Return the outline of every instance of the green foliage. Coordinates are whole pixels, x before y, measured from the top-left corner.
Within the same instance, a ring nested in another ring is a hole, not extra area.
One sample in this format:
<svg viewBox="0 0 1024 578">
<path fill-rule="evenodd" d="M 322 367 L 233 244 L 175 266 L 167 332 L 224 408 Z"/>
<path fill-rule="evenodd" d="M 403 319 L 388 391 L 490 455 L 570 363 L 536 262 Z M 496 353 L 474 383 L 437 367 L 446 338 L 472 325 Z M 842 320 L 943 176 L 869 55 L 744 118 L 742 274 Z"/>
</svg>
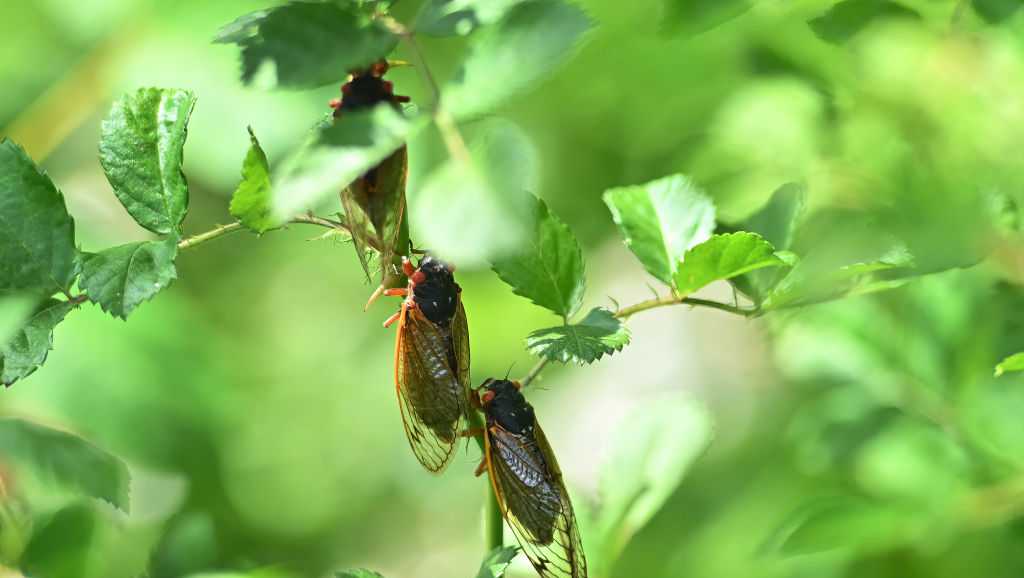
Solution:
<svg viewBox="0 0 1024 578">
<path fill-rule="evenodd" d="M 333 123 L 323 122 L 315 128 L 306 143 L 285 160 L 272 181 L 273 222 L 283 222 L 308 209 L 315 209 L 328 198 L 336 197 L 339 191 L 399 148 L 418 124 L 407 120 L 389 105 L 382 104 L 369 111 L 356 111 Z"/>
<path fill-rule="evenodd" d="M 289 88 L 307 88 L 342 81 L 350 70 L 362 68 L 388 55 L 398 40 L 378 22 L 369 18 L 369 14 L 356 3 L 291 2 L 285 5 L 244 15 L 221 29 L 213 41 L 217 43 L 235 43 L 241 48 L 242 81 L 248 84 L 264 81 L 261 76 L 265 67 L 270 77 L 265 80 L 268 85 Z"/>
<path fill-rule="evenodd" d="M 665 9 L 664 25 L 667 30 L 681 33 L 688 36 L 696 35 L 714 28 L 742 15 L 752 7 L 754 3 L 750 0 L 664 0 Z"/>
<path fill-rule="evenodd" d="M 459 118 L 473 117 L 487 112 L 508 98 L 523 91 L 555 70 L 579 43 L 581 37 L 593 24 L 581 9 L 562 0 L 529 0 L 517 4 L 507 11 L 500 21 L 475 33 L 472 38 L 471 53 L 464 62 L 457 81 L 444 90 L 442 104 Z"/>
<path fill-rule="evenodd" d="M 143 88 L 116 101 L 110 113 L 103 123 L 100 144 L 100 161 L 117 197 L 135 220 L 144 227 L 158 234 L 168 234 L 178 231 L 187 211 L 189 196 L 187 182 L 182 171 L 183 151 L 187 133 L 187 126 L 196 98 L 189 90 Z"/>
<path fill-rule="evenodd" d="M 81 285 L 91 300 L 112 315 L 124 319 L 140 304 L 150 299 L 170 284 L 177 276 L 174 261 L 177 255 L 177 240 L 173 237 L 160 241 L 150 241 L 131 243 L 107 249 L 98 253 L 85 255 L 81 280 Z"/>
<path fill-rule="evenodd" d="M 1022 4 L 1015 0 L 972 0 L 971 4 L 976 12 L 989 23 L 995 24 L 999 24 L 1013 17 L 1021 8 Z"/>
<path fill-rule="evenodd" d="M 4 345 L 0 350 L 0 380 L 4 385 L 9 386 L 19 379 L 26 377 L 37 369 L 45 360 L 53 342 L 53 330 L 63 319 L 70 310 L 74 308 L 74 304 L 67 301 L 48 299 L 41 305 L 22 324 L 12 337 L 4 341 Z"/>
<path fill-rule="evenodd" d="M 569 228 L 550 212 L 542 200 L 536 199 L 535 209 L 534 230 L 520 252 L 516 255 L 494 261 L 493 268 L 500 278 L 512 287 L 514 292 L 568 320 L 581 307 L 585 286 L 584 263 L 581 250 L 575 236 Z"/>
<path fill-rule="evenodd" d="M 415 31 L 421 34 L 436 36 L 467 35 L 480 26 L 493 24 L 498 21 L 512 8 L 527 0 L 430 0 L 424 3 L 416 20 Z"/>
<path fill-rule="evenodd" d="M 643 185 L 611 189 L 605 193 L 604 198 L 627 244 L 650 274 L 667 284 L 672 286 L 680 261 L 687 250 L 709 238 L 715 227 L 715 208 L 711 200 L 690 181 L 681 175 L 673 175 Z"/>
<path fill-rule="evenodd" d="M 65 207 L 64 199 L 46 174 L 39 170 L 21 147 L 9 140 L 5 139 L 0 142 L 0 293 L 25 292 L 47 297 L 57 292 L 68 291 L 73 283 L 77 268 L 77 254 L 74 237 L 74 224 Z"/>
<path fill-rule="evenodd" d="M 755 233 L 738 232 L 728 234 L 716 235 L 689 250 L 675 274 L 674 285 L 681 294 L 691 293 L 717 280 L 725 280 L 760 268 L 781 266 L 785 263 L 776 256 L 772 245 Z"/>
<path fill-rule="evenodd" d="M 1024 352 L 1020 352 L 1007 357 L 995 366 L 994 376 L 998 377 L 1008 372 L 1015 372 L 1024 371 Z"/>
<path fill-rule="evenodd" d="M 629 330 L 608 310 L 594 307 L 580 322 L 542 329 L 532 332 L 527 338 L 527 349 L 533 354 L 550 360 L 581 365 L 589 364 L 622 349 L 630 340 Z"/>
<path fill-rule="evenodd" d="M 244 226 L 257 233 L 263 233 L 279 225 L 272 217 L 271 206 L 271 190 L 269 166 L 266 156 L 250 126 L 249 131 L 251 143 L 250 148 L 244 160 L 241 174 L 242 180 L 233 194 L 229 209 L 232 216 L 239 220 Z"/>
<path fill-rule="evenodd" d="M 0 444 L 4 449 L 5 464 L 15 468 L 18 475 L 26 476 L 52 487 L 103 500 L 126 512 L 129 508 L 129 472 L 127 466 L 115 456 L 94 446 L 81 438 L 72 434 L 48 428 L 25 420 L 10 418 L 0 418 Z"/>
<path fill-rule="evenodd" d="M 383 578 L 383 575 L 373 571 L 362 569 L 356 569 L 352 570 L 346 570 L 335 573 L 335 578 Z"/>
<path fill-rule="evenodd" d="M 876 22 L 894 18 L 921 18 L 918 13 L 898 2 L 890 0 L 843 0 L 833 6 L 824 14 L 810 21 L 809 25 L 814 32 L 825 41 L 836 43 L 844 43 L 860 32 Z"/>
<path fill-rule="evenodd" d="M 36 304 L 36 299 L 28 295 L 22 295 L 15 294 L 1 297 L 0 298 L 0 343 L 7 343 L 19 330 L 26 319 L 31 315 Z"/>
<path fill-rule="evenodd" d="M 777 251 L 789 251 L 796 237 L 796 232 L 803 219 L 806 207 L 806 188 L 802 185 L 791 183 L 779 188 L 762 208 L 741 223 L 740 229 L 758 234 L 774 246 Z M 756 304 L 760 304 L 764 298 L 785 275 L 786 270 L 781 268 L 766 270 L 757 270 L 734 278 L 730 280 L 734 286 L 752 299 Z"/>
<path fill-rule="evenodd" d="M 791 556 L 812 554 L 838 550 L 849 553 L 868 554 L 881 552 L 894 545 L 907 545 L 925 531 L 924 520 L 915 517 L 912 512 L 900 510 L 884 503 L 851 496 L 836 496 L 814 500 L 792 514 L 775 534 L 767 548 Z"/>
<path fill-rule="evenodd" d="M 476 578 L 503 578 L 507 569 L 511 562 L 519 552 L 519 548 L 512 546 L 501 546 L 493 550 L 487 555 L 482 563 Z"/>
</svg>

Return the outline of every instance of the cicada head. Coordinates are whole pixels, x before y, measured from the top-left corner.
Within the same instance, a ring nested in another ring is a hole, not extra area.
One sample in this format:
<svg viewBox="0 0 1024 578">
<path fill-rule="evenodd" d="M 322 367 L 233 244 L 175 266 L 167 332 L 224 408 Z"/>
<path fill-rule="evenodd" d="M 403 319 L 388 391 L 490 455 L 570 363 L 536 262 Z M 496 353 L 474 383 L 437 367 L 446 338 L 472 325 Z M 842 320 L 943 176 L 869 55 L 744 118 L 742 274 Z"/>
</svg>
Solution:
<svg viewBox="0 0 1024 578">
<path fill-rule="evenodd" d="M 412 297 L 418 307 L 429 320 L 435 323 L 444 325 L 450 322 L 458 307 L 460 288 L 454 279 L 453 272 L 454 268 L 428 254 L 420 261 L 418 266 L 409 277 L 410 281 Z"/>
<path fill-rule="evenodd" d="M 341 86 L 342 98 L 331 102 L 331 107 L 335 109 L 334 117 L 342 116 L 343 111 L 348 112 L 370 108 L 382 102 L 387 102 L 397 107 L 398 103 L 408 102 L 409 98 L 405 96 L 395 95 L 393 91 L 393 84 L 389 81 L 384 80 L 383 75 L 388 71 L 388 65 L 386 61 L 379 61 L 368 68 L 352 71 L 350 80 Z"/>
<path fill-rule="evenodd" d="M 478 390 L 481 405 L 489 423 L 495 423 L 508 432 L 522 435 L 532 432 L 535 424 L 535 416 L 533 408 L 526 400 L 520 390 L 521 386 L 518 381 L 487 379 Z"/>
</svg>

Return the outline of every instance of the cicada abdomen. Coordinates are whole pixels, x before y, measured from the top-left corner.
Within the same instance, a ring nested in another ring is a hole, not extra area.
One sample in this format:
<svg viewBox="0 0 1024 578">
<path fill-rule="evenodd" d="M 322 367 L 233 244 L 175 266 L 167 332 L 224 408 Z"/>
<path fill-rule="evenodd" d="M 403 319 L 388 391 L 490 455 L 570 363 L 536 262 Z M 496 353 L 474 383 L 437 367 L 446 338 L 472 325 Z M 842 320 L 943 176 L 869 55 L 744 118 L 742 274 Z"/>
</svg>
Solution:
<svg viewBox="0 0 1024 578">
<path fill-rule="evenodd" d="M 401 289 L 389 289 L 384 294 L 406 296 L 399 311 L 384 323 L 386 327 L 398 320 L 395 355 L 395 383 L 406 434 L 415 455 L 425 468 L 435 473 L 443 470 L 453 458 L 460 433 L 464 429 L 469 379 L 470 353 L 467 319 L 461 299 L 461 289 L 454 279 L 452 267 L 430 256 L 425 256 L 416 268 L 407 260 L 403 261 L 403 269 L 408 278 L 408 287 Z"/>
<path fill-rule="evenodd" d="M 513 381 L 487 379 L 479 389 L 479 403 L 486 417 L 484 436 L 484 463 L 490 478 L 497 501 L 505 519 L 533 566 L 542 578 L 586 578 L 587 566 L 573 509 L 554 454 L 535 417 L 534 410 L 521 393 L 519 384 Z"/>
</svg>

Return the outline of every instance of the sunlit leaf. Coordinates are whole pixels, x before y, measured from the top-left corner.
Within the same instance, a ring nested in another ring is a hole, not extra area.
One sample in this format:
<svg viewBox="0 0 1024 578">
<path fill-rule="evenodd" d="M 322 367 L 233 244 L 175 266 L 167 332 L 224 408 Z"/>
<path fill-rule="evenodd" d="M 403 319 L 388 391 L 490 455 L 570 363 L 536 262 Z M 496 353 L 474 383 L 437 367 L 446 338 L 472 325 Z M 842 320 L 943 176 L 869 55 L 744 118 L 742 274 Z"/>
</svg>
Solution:
<svg viewBox="0 0 1024 578">
<path fill-rule="evenodd" d="M 129 509 L 129 472 L 127 466 L 118 458 L 75 435 L 20 419 L 2 418 L 0 422 L 0 461 L 7 467 L 14 468 L 15 475 L 30 476 L 41 483 L 82 495 L 104 500 L 124 511 Z"/>
<path fill-rule="evenodd" d="M 26 377 L 43 364 L 53 344 L 53 330 L 75 305 L 63 300 L 49 299 L 37 308 L 14 334 L 0 349 L 0 380 L 4 385 L 9 386 L 19 379 Z"/>
<path fill-rule="evenodd" d="M 920 15 L 906 6 L 891 0 L 844 0 L 832 6 L 826 13 L 808 22 L 811 28 L 819 37 L 828 42 L 837 43 L 846 42 L 855 35 L 874 23 L 891 18 L 910 18 L 919 19 Z"/>
<path fill-rule="evenodd" d="M 493 120 L 477 125 L 467 134 L 471 162 L 458 157 L 450 158 L 428 174 L 410 197 L 410 224 L 418 243 L 460 266 L 472 267 L 486 264 L 489 260 L 513 254 L 530 241 L 535 214 L 533 199 L 529 193 L 537 188 L 536 153 L 532 144 L 518 127 L 506 121 Z"/>
<path fill-rule="evenodd" d="M 356 111 L 345 115 L 344 119 L 335 123 L 318 126 L 304 146 L 295 151 L 283 164 L 272 179 L 273 220 L 283 222 L 306 210 L 312 210 L 329 198 L 335 198 L 342 189 L 397 150 L 419 123 L 407 120 L 389 104 L 382 104 L 369 111 Z"/>
<path fill-rule="evenodd" d="M 560 0 L 530 0 L 515 5 L 498 23 L 480 30 L 473 35 L 470 55 L 465 62 L 456 82 L 445 88 L 442 99 L 444 105 L 458 117 L 472 117 L 488 111 L 506 99 L 525 90 L 557 68 L 569 55 L 592 24 L 586 14 L 576 6 Z"/>
<path fill-rule="evenodd" d="M 680 261 L 688 249 L 710 238 L 715 226 L 715 208 L 711 200 L 690 181 L 681 175 L 673 175 L 641 185 L 611 189 L 604 193 L 604 199 L 629 248 L 638 258 L 650 274 L 667 284 L 671 285 Z"/>
<path fill-rule="evenodd" d="M 610 311 L 600 308 L 594 308 L 580 322 L 542 329 L 532 332 L 527 338 L 527 349 L 535 355 L 564 363 L 588 364 L 621 350 L 631 340 L 629 331 Z"/>
<path fill-rule="evenodd" d="M 759 234 L 775 247 L 777 255 L 789 265 L 795 264 L 795 255 L 788 253 L 796 234 L 797 229 L 803 217 L 806 205 L 806 190 L 804 186 L 796 183 L 789 183 L 776 190 L 766 205 L 739 225 L 739 229 Z M 760 303 L 765 297 L 785 275 L 785 269 L 757 270 L 733 278 L 729 281 L 739 290 L 750 297 L 756 303 Z"/>
<path fill-rule="evenodd" d="M 580 307 L 585 289 L 584 263 L 581 250 L 575 236 L 569 228 L 550 212 L 542 200 L 536 198 L 534 230 L 527 238 L 517 254 L 493 261 L 493 268 L 500 278 L 513 288 L 513 292 L 529 299 L 536 304 L 546 308 L 566 319 L 572 316 Z"/>
<path fill-rule="evenodd" d="M 134 219 L 142 226 L 156 233 L 167 234 L 178 230 L 188 208 L 189 195 L 187 183 L 182 169 L 183 153 L 189 119 L 196 99 L 189 90 L 144 88 L 122 97 L 115 102 L 109 115 L 102 123 L 100 145 L 100 161 L 117 197 Z"/>
<path fill-rule="evenodd" d="M 514 546 L 500 546 L 491 551 L 486 557 L 482 563 L 476 578 L 503 578 L 507 569 L 511 562 L 519 552 L 519 548 Z"/>
<path fill-rule="evenodd" d="M 263 83 L 262 71 L 268 68 L 267 84 L 293 88 L 315 87 L 344 80 L 350 70 L 362 68 L 386 56 L 395 46 L 397 39 L 378 22 L 370 19 L 366 11 L 353 2 L 338 3 L 292 2 L 281 6 L 248 14 L 223 27 L 215 37 L 214 42 L 238 44 L 242 52 L 242 81 L 250 85 L 258 76 Z"/>
<path fill-rule="evenodd" d="M 994 376 L 998 377 L 1008 372 L 1015 372 L 1024 371 L 1024 352 L 1020 352 L 1007 357 L 995 366 Z"/>
<path fill-rule="evenodd" d="M 59 291 L 69 291 L 76 273 L 77 257 L 74 236 L 74 223 L 66 209 L 63 197 L 46 174 L 41 172 L 21 147 L 9 140 L 4 139 L 0 141 L 0 294 L 27 292 L 47 297 Z"/>
<path fill-rule="evenodd" d="M 728 279 L 760 268 L 781 266 L 785 263 L 775 255 L 774 248 L 771 244 L 758 235 L 746 232 L 737 232 L 728 234 L 716 235 L 687 251 L 682 263 L 675 274 L 675 286 L 681 294 L 691 293 L 715 281 Z"/>
<path fill-rule="evenodd" d="M 20 330 L 26 319 L 30 317 L 37 303 L 38 299 L 26 294 L 13 294 L 0 297 L 0 343 L 6 343 Z"/>
<path fill-rule="evenodd" d="M 230 213 L 246 227 L 258 233 L 262 233 L 279 225 L 272 217 L 270 178 L 267 158 L 251 128 L 249 130 L 251 146 L 243 162 L 242 173 L 242 180 L 233 194 L 230 206 Z"/>
<path fill-rule="evenodd" d="M 165 240 L 129 243 L 84 256 L 81 285 L 88 295 L 90 300 L 100 305 L 103 310 L 117 317 L 125 318 L 140 304 L 150 299 L 169 285 L 177 276 L 174 263 L 177 253 L 177 241 L 173 237 Z"/>
</svg>

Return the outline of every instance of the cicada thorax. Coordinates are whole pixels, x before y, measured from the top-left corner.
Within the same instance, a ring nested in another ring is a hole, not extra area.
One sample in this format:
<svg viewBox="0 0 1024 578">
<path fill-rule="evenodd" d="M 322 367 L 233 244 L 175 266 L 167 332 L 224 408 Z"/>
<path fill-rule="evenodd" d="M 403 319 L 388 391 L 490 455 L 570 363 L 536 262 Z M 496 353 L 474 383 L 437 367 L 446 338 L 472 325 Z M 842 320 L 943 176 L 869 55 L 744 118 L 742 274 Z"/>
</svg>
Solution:
<svg viewBox="0 0 1024 578">
<path fill-rule="evenodd" d="M 518 383 L 506 380 L 486 380 L 480 390 L 480 405 L 486 417 L 485 440 L 485 462 L 495 493 L 504 516 L 536 570 L 543 578 L 585 578 L 587 571 L 580 538 L 570 500 L 554 455 L 537 421 L 532 407 L 520 392 Z"/>
</svg>

